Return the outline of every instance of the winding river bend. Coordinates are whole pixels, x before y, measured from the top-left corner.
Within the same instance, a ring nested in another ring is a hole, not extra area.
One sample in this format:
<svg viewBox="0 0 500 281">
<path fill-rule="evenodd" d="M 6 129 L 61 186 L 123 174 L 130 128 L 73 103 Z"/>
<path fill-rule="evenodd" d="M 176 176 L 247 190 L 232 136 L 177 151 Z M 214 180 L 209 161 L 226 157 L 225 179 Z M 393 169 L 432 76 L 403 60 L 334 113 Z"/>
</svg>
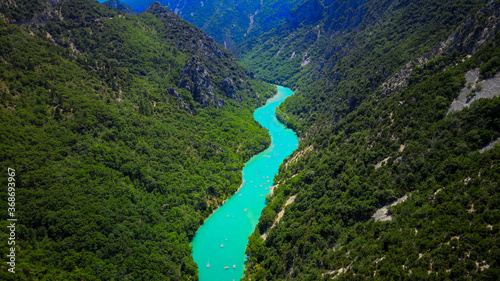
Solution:
<svg viewBox="0 0 500 281">
<path fill-rule="evenodd" d="M 225 281 L 240 280 L 243 276 L 246 246 L 248 242 L 248 237 L 255 229 L 261 212 L 265 205 L 265 198 L 273 184 L 274 175 L 278 173 L 278 169 L 283 160 L 293 152 L 298 147 L 298 138 L 293 130 L 287 128 L 275 117 L 275 108 L 294 93 L 289 89 L 278 85 L 278 93 L 267 101 L 266 105 L 259 108 L 254 112 L 254 118 L 264 127 L 268 129 L 272 139 L 271 146 L 248 161 L 243 170 L 243 184 L 239 191 L 229 199 L 207 219 L 197 232 L 192 242 L 194 261 L 198 264 L 199 276 L 199 281 Z"/>
</svg>

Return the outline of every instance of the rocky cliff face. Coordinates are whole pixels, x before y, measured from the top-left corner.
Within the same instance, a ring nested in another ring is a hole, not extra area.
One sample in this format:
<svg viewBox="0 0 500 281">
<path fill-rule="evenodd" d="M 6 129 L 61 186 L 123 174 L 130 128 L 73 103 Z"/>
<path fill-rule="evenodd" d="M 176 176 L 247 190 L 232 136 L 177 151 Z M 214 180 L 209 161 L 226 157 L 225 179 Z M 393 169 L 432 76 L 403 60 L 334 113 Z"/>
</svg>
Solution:
<svg viewBox="0 0 500 281">
<path fill-rule="evenodd" d="M 472 55 L 490 39 L 497 34 L 500 29 L 500 3 L 492 1 L 477 12 L 474 16 L 467 19 L 458 27 L 453 32 L 446 40 L 440 43 L 434 48 L 422 56 L 409 62 L 388 80 L 381 85 L 382 93 L 382 97 L 394 91 L 400 90 L 408 85 L 408 79 L 416 67 L 424 65 L 437 56 L 454 51 L 463 52 Z"/>
<path fill-rule="evenodd" d="M 183 20 L 175 13 L 162 5 L 158 2 L 156 2 L 143 12 L 151 14 L 162 20 L 166 27 L 171 30 L 176 30 L 177 38 L 172 38 L 175 45 L 191 56 L 184 65 L 181 70 L 179 81 L 177 86 L 188 90 L 191 94 L 194 101 L 204 106 L 214 106 L 218 108 L 225 106 L 225 97 L 241 103 L 243 100 L 241 91 L 249 85 L 247 81 L 254 78 L 248 76 L 242 68 L 237 65 L 237 61 L 230 52 L 217 43 L 209 36 L 201 30 Z M 240 73 L 239 77 L 235 76 L 235 73 Z"/>
<path fill-rule="evenodd" d="M 190 106 L 184 101 L 179 93 L 172 87 L 171 87 L 167 90 L 167 94 L 172 96 L 175 97 L 179 105 L 179 108 L 181 108 L 188 112 L 192 113 Z"/>
<path fill-rule="evenodd" d="M 208 72 L 199 58 L 193 57 L 183 66 L 178 86 L 180 88 L 184 88 L 191 92 L 193 99 L 197 102 L 203 105 L 212 105 L 219 108 L 225 105 L 225 100 L 221 98 L 217 98 L 214 92 L 216 88 Z M 241 96 L 237 96 L 235 86 L 233 82 L 230 78 L 223 78 L 218 87 L 226 97 L 237 101 L 242 102 Z"/>
<path fill-rule="evenodd" d="M 217 107 L 222 107 L 224 104 L 224 100 L 215 97 L 214 91 L 214 87 L 211 81 L 210 76 L 206 69 L 202 66 L 199 58 L 193 57 L 183 66 L 180 79 L 178 86 L 180 88 L 184 88 L 191 92 L 193 99 L 197 102 L 203 105 L 214 105 Z"/>
<path fill-rule="evenodd" d="M 231 58 L 230 53 L 223 49 L 222 46 L 218 46 L 213 39 L 200 29 L 186 22 L 179 16 L 169 9 L 158 2 L 155 2 L 143 12 L 146 13 L 150 13 L 161 19 L 165 24 L 173 29 L 178 29 L 184 35 L 186 40 L 178 40 L 176 44 L 192 54 L 197 53 L 207 59 L 224 58 Z"/>
<path fill-rule="evenodd" d="M 223 91 L 226 96 L 234 100 L 238 100 L 241 101 L 241 97 L 237 97 L 236 94 L 235 87 L 233 81 L 229 78 L 224 78 L 221 83 L 220 85 L 220 89 Z"/>
</svg>

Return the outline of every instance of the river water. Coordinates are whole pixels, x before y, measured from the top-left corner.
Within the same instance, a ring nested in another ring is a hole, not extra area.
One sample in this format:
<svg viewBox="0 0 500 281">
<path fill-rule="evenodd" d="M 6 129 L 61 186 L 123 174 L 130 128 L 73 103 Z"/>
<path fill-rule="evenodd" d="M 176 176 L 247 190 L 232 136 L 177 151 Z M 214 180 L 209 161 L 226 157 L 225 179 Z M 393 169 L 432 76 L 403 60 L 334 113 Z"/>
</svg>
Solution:
<svg viewBox="0 0 500 281">
<path fill-rule="evenodd" d="M 199 281 L 236 281 L 243 277 L 244 263 L 246 259 L 245 252 L 248 241 L 248 237 L 254 230 L 258 222 L 261 212 L 265 205 L 265 198 L 273 184 L 274 175 L 278 173 L 278 169 L 283 160 L 293 152 L 298 146 L 298 138 L 293 130 L 287 128 L 275 117 L 275 108 L 294 93 L 289 89 L 278 85 L 278 93 L 267 101 L 266 105 L 259 108 L 254 112 L 254 118 L 264 127 L 268 129 L 272 139 L 271 146 L 248 161 L 243 169 L 243 184 L 239 191 L 229 199 L 207 219 L 197 232 L 192 242 L 194 261 L 198 264 L 199 276 Z"/>
</svg>

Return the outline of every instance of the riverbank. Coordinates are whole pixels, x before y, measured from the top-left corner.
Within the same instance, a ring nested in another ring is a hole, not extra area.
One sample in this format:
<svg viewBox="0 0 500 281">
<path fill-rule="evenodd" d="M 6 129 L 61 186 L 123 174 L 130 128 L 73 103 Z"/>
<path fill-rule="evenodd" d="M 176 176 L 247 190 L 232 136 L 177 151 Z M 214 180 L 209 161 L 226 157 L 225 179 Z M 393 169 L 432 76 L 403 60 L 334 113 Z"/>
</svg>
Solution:
<svg viewBox="0 0 500 281">
<path fill-rule="evenodd" d="M 243 275 L 245 256 L 245 251 L 248 241 L 248 237 L 254 230 L 258 222 L 261 212 L 265 205 L 265 197 L 270 191 L 273 184 L 274 175 L 278 173 L 278 169 L 283 160 L 291 154 L 298 146 L 298 139 L 294 131 L 286 128 L 275 116 L 275 108 L 294 92 L 289 89 L 278 86 L 278 93 L 267 101 L 266 105 L 257 109 L 254 113 L 254 118 L 264 127 L 269 130 L 271 137 L 271 145 L 265 150 L 251 158 L 245 165 L 243 169 L 243 178 L 242 183 L 235 195 L 228 199 L 206 219 L 204 223 L 197 232 L 191 244 L 193 248 L 193 257 L 198 266 L 200 281 L 239 280 Z"/>
</svg>

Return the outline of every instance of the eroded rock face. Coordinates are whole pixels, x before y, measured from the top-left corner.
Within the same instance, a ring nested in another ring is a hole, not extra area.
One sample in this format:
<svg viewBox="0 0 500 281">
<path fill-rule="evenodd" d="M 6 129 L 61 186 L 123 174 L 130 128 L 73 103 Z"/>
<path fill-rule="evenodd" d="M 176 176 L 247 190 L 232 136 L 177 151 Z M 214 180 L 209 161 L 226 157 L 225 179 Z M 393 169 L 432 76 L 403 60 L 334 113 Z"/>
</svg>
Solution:
<svg viewBox="0 0 500 281">
<path fill-rule="evenodd" d="M 191 109 L 189 105 L 184 101 L 179 93 L 172 87 L 171 87 L 167 90 L 167 94 L 174 96 L 177 100 L 179 104 L 179 107 L 191 113 Z"/>
<path fill-rule="evenodd" d="M 201 62 L 199 58 L 193 57 L 186 62 L 181 71 L 180 79 L 178 85 L 179 88 L 184 88 L 191 92 L 193 99 L 197 102 L 203 105 L 215 105 L 216 107 L 220 107 L 224 106 L 224 100 L 216 98 L 214 92 L 214 87 L 210 79 L 210 76 L 207 70 L 203 67 Z"/>
<path fill-rule="evenodd" d="M 177 15 L 172 11 L 156 2 L 143 12 L 149 13 L 162 20 L 166 27 L 171 28 L 178 31 L 175 38 L 169 33 L 165 34 L 166 38 L 173 41 L 173 45 L 180 49 L 191 56 L 181 69 L 180 78 L 177 86 L 188 90 L 191 94 L 194 101 L 204 106 L 215 107 L 219 108 L 225 105 L 225 96 L 238 102 L 243 102 L 242 96 L 238 94 L 239 84 L 234 81 L 243 81 L 248 78 L 234 75 L 235 71 L 236 60 L 231 54 L 201 30 L 190 24 L 185 22 Z"/>
<path fill-rule="evenodd" d="M 474 16 L 469 18 L 465 21 L 444 41 L 439 44 L 433 49 L 422 56 L 412 61 L 407 64 L 389 79 L 381 85 L 382 93 L 382 97 L 392 92 L 398 91 L 408 85 L 408 80 L 416 66 L 422 66 L 439 55 L 456 50 L 461 52 L 465 52 L 472 55 L 491 38 L 500 31 L 500 4 L 496 2 L 492 1 L 479 10 Z"/>
<path fill-rule="evenodd" d="M 372 216 L 373 219 L 374 217 L 375 222 L 382 221 L 388 221 L 392 220 L 392 217 L 390 213 L 388 208 L 399 204 L 405 201 L 408 197 L 408 195 L 404 195 L 404 196 L 391 203 L 384 206 L 376 211 Z"/>
<path fill-rule="evenodd" d="M 223 91 L 226 96 L 234 100 L 239 100 L 241 99 L 236 96 L 236 92 L 235 90 L 233 81 L 229 78 L 224 78 L 221 83 L 220 89 Z"/>
<path fill-rule="evenodd" d="M 497 73 L 494 77 L 487 79 L 483 80 L 479 80 L 479 68 L 477 68 L 467 72 L 465 75 L 466 81 L 466 85 L 461 91 L 459 96 L 455 98 L 450 107 L 447 114 L 455 111 L 459 111 L 467 107 L 473 102 L 477 100 L 485 98 L 492 99 L 500 95 L 500 73 Z"/>
<path fill-rule="evenodd" d="M 218 59 L 231 59 L 228 52 L 221 50 L 222 46 L 217 45 L 213 39 L 201 30 L 193 25 L 186 22 L 175 13 L 159 3 L 155 2 L 143 12 L 152 14 L 163 21 L 165 25 L 179 30 L 182 34 L 178 35 L 185 35 L 177 42 L 177 46 L 182 48 L 186 51 L 204 58 L 212 62 Z"/>
</svg>

